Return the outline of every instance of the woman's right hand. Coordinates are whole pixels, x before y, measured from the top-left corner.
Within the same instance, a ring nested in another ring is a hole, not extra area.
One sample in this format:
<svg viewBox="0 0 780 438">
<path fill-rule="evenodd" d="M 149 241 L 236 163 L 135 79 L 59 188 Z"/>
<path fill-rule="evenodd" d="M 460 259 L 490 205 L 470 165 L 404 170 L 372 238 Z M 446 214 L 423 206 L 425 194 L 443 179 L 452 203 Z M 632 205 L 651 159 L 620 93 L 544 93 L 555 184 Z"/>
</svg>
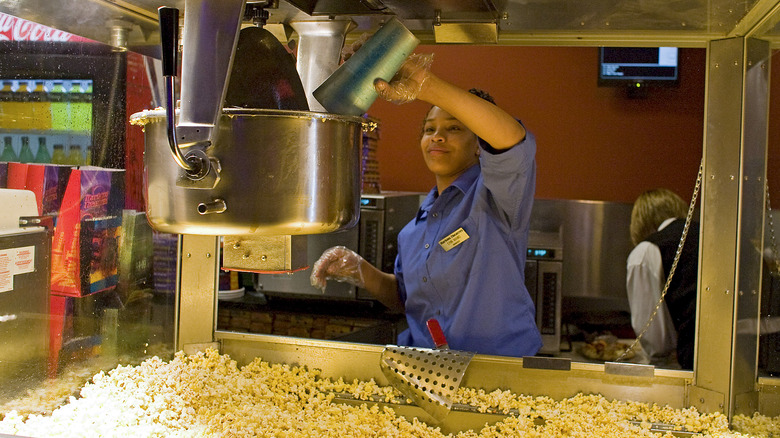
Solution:
<svg viewBox="0 0 780 438">
<path fill-rule="evenodd" d="M 365 280 L 361 266 L 363 261 L 362 257 L 353 251 L 343 246 L 336 246 L 326 250 L 314 264 L 310 278 L 310 282 L 313 287 L 324 291 L 326 284 L 326 280 L 330 279 L 351 284 L 358 287 L 365 287 Z"/>
</svg>

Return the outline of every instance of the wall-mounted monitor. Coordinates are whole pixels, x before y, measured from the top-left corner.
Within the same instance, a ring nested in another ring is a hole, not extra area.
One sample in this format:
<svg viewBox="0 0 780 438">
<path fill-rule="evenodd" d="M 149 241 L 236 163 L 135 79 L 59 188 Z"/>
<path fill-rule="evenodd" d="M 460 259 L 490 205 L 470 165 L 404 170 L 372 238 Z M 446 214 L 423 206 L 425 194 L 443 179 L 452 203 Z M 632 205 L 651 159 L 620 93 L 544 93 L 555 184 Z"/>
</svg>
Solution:
<svg viewBox="0 0 780 438">
<path fill-rule="evenodd" d="M 678 47 L 643 47 L 639 48 L 625 47 L 600 47 L 599 52 L 599 66 L 598 82 L 599 86 L 627 86 L 634 87 L 646 85 L 664 85 L 669 86 L 678 85 L 679 79 Z"/>
</svg>

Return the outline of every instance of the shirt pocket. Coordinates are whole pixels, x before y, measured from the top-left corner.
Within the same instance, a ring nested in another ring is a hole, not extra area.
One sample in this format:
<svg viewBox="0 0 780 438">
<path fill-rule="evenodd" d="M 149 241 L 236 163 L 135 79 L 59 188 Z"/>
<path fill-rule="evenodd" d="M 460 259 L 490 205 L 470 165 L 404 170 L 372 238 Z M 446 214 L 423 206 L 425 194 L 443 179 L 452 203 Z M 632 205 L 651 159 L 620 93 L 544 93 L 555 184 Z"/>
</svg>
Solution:
<svg viewBox="0 0 780 438">
<path fill-rule="evenodd" d="M 437 284 L 444 284 L 448 295 L 452 297 L 459 296 L 470 275 L 472 269 L 479 269 L 479 266 L 475 266 L 475 256 L 479 243 L 479 237 L 477 233 L 476 222 L 472 219 L 469 219 L 454 227 L 436 243 L 435 253 L 437 254 L 435 267 L 431 267 L 432 274 L 435 270 L 434 278 L 438 279 Z M 449 246 L 448 250 L 444 249 Z"/>
</svg>

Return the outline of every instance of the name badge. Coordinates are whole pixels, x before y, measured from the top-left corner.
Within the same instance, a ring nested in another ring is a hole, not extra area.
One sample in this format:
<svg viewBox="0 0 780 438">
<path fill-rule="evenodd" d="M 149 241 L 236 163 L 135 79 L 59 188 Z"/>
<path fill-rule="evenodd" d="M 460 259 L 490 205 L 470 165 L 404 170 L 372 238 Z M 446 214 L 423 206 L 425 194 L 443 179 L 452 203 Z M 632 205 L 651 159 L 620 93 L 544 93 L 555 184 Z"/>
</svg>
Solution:
<svg viewBox="0 0 780 438">
<path fill-rule="evenodd" d="M 459 228 L 449 235 L 442 239 L 438 242 L 446 252 L 457 246 L 462 243 L 470 237 L 463 228 Z"/>
</svg>

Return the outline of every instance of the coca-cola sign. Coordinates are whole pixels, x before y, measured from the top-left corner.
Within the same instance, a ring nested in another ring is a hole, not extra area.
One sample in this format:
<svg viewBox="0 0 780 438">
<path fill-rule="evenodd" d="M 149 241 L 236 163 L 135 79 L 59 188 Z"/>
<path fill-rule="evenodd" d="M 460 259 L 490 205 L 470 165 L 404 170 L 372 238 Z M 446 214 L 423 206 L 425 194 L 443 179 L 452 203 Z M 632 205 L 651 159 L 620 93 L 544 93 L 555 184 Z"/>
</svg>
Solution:
<svg viewBox="0 0 780 438">
<path fill-rule="evenodd" d="M 0 12 L 0 41 L 44 41 L 67 42 L 90 41 L 89 39 L 56 29 Z"/>
</svg>

